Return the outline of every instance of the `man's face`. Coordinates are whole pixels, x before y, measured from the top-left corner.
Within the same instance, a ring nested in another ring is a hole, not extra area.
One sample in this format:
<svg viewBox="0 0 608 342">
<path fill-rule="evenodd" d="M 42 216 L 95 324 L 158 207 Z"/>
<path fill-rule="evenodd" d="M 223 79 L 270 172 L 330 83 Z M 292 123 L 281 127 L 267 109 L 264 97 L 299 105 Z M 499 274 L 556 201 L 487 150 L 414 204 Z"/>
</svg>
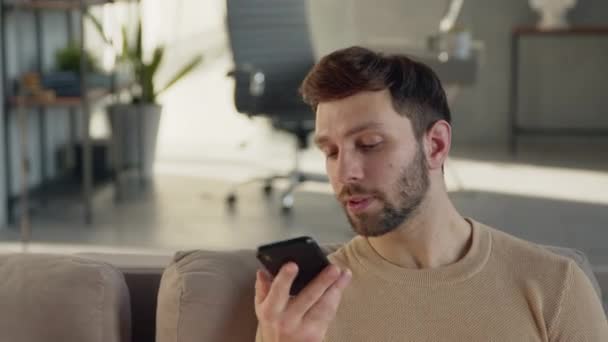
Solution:
<svg viewBox="0 0 608 342">
<path fill-rule="evenodd" d="M 336 197 L 343 206 L 347 216 L 355 232 L 364 236 L 379 236 L 394 230 L 413 216 L 426 194 L 429 187 L 429 178 L 425 155 L 422 147 L 416 140 L 410 120 L 406 117 L 396 113 L 392 105 L 389 92 L 385 90 L 376 92 L 362 92 L 341 100 L 320 103 L 317 107 L 315 141 L 326 157 L 326 169 Z"/>
</svg>

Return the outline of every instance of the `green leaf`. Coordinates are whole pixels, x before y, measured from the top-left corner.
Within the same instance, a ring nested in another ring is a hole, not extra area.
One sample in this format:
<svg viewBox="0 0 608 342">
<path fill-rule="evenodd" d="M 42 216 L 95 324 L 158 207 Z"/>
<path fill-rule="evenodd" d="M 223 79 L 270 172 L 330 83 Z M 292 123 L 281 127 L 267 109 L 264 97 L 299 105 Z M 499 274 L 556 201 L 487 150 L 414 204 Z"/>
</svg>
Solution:
<svg viewBox="0 0 608 342">
<path fill-rule="evenodd" d="M 142 24 L 141 17 L 138 21 L 137 25 L 136 38 L 136 43 L 135 47 L 134 56 L 136 58 L 143 63 L 143 59 L 142 34 Z"/>
<path fill-rule="evenodd" d="M 70 42 L 66 47 L 59 49 L 56 53 L 56 65 L 58 70 L 65 71 L 71 71 L 75 73 L 80 73 L 81 69 L 80 70 L 81 65 L 80 64 L 82 57 L 82 53 L 80 44 L 76 42 Z M 85 50 L 84 54 L 86 69 L 90 71 L 98 71 L 99 67 L 97 61 L 89 52 Z"/>
<path fill-rule="evenodd" d="M 86 17 L 90 19 L 94 27 L 98 33 L 102 38 L 107 45 L 113 46 L 113 42 L 110 37 L 106 36 L 101 23 L 93 14 L 88 11 L 84 13 Z"/>
<path fill-rule="evenodd" d="M 157 71 L 159 66 L 161 63 L 163 59 L 164 53 L 164 47 L 160 46 L 162 47 L 157 47 L 154 51 L 152 60 L 150 64 L 150 69 L 151 77 L 153 78 Z"/>
<path fill-rule="evenodd" d="M 141 79 L 140 83 L 142 92 L 142 102 L 147 103 L 155 103 L 156 99 L 153 78 L 153 74 L 150 65 L 142 65 L 141 71 Z"/>
<path fill-rule="evenodd" d="M 129 60 L 131 59 L 130 55 L 130 49 L 128 37 L 127 29 L 126 25 L 121 28 L 122 38 L 122 53 L 120 57 L 123 60 Z"/>
<path fill-rule="evenodd" d="M 170 81 L 159 91 L 154 95 L 157 96 L 171 87 L 177 82 L 194 70 L 203 60 L 203 55 L 198 55 L 188 63 L 182 67 Z"/>
</svg>

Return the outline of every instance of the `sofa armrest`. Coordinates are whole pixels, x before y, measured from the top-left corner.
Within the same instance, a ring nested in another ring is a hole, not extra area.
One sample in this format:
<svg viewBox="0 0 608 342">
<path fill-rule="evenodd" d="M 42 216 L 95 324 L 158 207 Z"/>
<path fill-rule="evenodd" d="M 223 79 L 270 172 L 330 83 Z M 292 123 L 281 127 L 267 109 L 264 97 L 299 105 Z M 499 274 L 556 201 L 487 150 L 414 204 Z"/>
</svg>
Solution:
<svg viewBox="0 0 608 342">
<path fill-rule="evenodd" d="M 0 255 L 0 302 L 2 306 L 0 313 L 0 330 L 3 340 L 27 342 L 45 341 L 80 342 L 124 342 L 131 341 L 131 329 L 129 295 L 123 276 L 117 269 L 106 263 L 74 256 L 43 254 L 19 254 Z"/>
</svg>

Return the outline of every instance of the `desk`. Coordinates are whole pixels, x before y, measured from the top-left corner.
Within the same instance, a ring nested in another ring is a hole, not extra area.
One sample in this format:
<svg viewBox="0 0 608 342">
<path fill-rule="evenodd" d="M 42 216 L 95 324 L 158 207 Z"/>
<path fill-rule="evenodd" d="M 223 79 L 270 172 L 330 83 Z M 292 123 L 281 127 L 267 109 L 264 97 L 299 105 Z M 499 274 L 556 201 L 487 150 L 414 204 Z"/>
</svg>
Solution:
<svg viewBox="0 0 608 342">
<path fill-rule="evenodd" d="M 520 41 L 522 37 L 528 37 L 532 36 L 537 37 L 575 37 L 604 36 L 608 37 L 608 27 L 576 27 L 564 29 L 543 30 L 533 27 L 518 27 L 513 30 L 511 35 L 510 102 L 510 115 L 509 119 L 510 127 L 510 150 L 512 154 L 517 154 L 517 138 L 522 135 L 569 136 L 608 136 L 608 127 L 604 128 L 569 128 L 527 127 L 520 123 L 518 119 L 519 91 L 520 46 Z"/>
</svg>

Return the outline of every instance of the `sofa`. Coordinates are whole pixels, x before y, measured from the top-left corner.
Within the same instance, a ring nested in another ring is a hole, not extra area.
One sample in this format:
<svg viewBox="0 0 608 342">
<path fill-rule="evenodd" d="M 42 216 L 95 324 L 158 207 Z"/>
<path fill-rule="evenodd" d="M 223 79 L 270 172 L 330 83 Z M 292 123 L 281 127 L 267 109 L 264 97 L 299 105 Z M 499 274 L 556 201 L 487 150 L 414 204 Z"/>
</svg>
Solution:
<svg viewBox="0 0 608 342">
<path fill-rule="evenodd" d="M 195 250 L 162 255 L 124 254 L 79 254 L 75 255 L 15 254 L 0 255 L 0 340 L 14 342 L 59 341 L 150 342 L 223 341 L 253 341 L 257 323 L 253 306 L 255 270 L 259 267 L 253 250 L 224 251 Z M 600 283 L 605 292 L 608 288 L 608 273 L 593 274 L 585 255 L 575 250 L 556 247 L 546 247 L 554 252 L 573 258 L 589 276 L 601 299 Z M 325 246 L 326 252 L 334 251 L 338 246 Z"/>
</svg>

